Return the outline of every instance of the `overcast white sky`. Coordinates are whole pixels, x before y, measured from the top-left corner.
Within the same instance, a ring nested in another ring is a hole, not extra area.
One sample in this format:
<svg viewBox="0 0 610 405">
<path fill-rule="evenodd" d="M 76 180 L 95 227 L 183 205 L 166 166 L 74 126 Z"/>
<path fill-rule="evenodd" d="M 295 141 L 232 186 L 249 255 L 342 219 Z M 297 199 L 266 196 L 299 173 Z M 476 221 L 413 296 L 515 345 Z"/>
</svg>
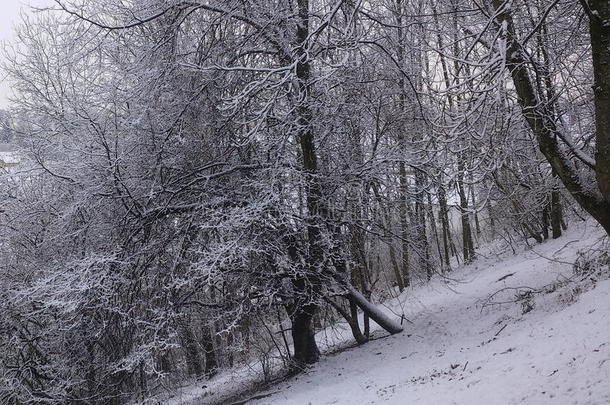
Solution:
<svg viewBox="0 0 610 405">
<path fill-rule="evenodd" d="M 0 39 L 1 43 L 14 41 L 13 29 L 14 25 L 20 21 L 20 10 L 29 11 L 29 5 L 38 6 L 38 7 L 52 4 L 53 0 L 0 0 Z M 4 72 L 0 71 L 0 108 L 6 106 L 6 98 L 10 90 L 4 78 L 5 77 Z"/>
</svg>

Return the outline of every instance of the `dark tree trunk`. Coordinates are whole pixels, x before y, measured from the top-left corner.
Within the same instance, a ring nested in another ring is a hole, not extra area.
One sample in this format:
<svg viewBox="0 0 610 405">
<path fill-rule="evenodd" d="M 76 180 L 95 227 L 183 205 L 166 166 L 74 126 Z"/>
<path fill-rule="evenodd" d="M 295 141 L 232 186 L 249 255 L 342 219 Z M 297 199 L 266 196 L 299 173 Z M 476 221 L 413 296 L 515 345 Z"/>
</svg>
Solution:
<svg viewBox="0 0 610 405">
<path fill-rule="evenodd" d="M 400 292 L 403 292 L 405 288 L 404 280 L 403 276 L 401 272 L 401 268 L 398 263 L 397 257 L 396 250 L 393 244 L 393 240 L 390 240 L 388 244 L 391 263 L 393 268 L 397 284 Z M 371 187 L 376 199 L 377 200 L 381 210 L 385 212 L 385 222 L 387 227 L 391 229 L 392 223 L 392 219 L 388 208 L 384 208 L 384 204 L 378 188 L 376 184 L 372 182 Z"/>
<path fill-rule="evenodd" d="M 608 23 L 610 19 L 610 3 L 606 0 L 592 0 L 588 1 L 591 11 L 590 18 L 590 36 L 592 48 L 592 54 L 594 77 L 594 90 L 596 137 L 595 169 L 598 186 L 607 204 L 610 205 L 610 27 Z M 610 235 L 610 210 L 607 210 L 603 218 L 606 230 Z"/>
<path fill-rule="evenodd" d="M 465 191 L 465 187 L 463 179 L 463 169 L 464 171 L 463 157 L 460 153 L 458 160 L 458 178 L 457 180 L 458 192 L 460 200 L 460 207 L 463 242 L 463 251 L 464 263 L 467 264 L 471 263 L 475 258 L 475 253 L 472 232 L 469 217 L 469 209 L 468 198 Z"/>
<path fill-rule="evenodd" d="M 431 228 L 437 248 L 437 251 L 439 256 L 439 260 L 441 263 L 442 270 L 444 273 L 445 267 L 443 264 L 443 257 L 438 233 L 437 228 L 436 220 L 434 215 L 434 211 L 431 197 L 430 193 L 427 193 L 428 219 L 429 218 Z"/>
<path fill-rule="evenodd" d="M 403 292 L 405 288 L 404 281 L 396 256 L 396 251 L 391 240 L 389 243 L 389 252 L 391 264 L 393 269 L 397 285 L 399 289 L 399 292 Z"/>
<path fill-rule="evenodd" d="M 369 336 L 369 332 L 368 327 L 364 335 L 362 334 L 359 323 L 358 318 L 358 308 L 356 303 L 354 299 L 350 297 L 348 297 L 350 308 L 350 319 L 349 324 L 352 331 L 354 337 L 359 344 L 362 344 L 368 341 Z"/>
<path fill-rule="evenodd" d="M 472 202 L 472 206 L 474 213 L 473 213 L 475 225 L 476 235 L 479 235 L 480 235 L 481 231 L 476 200 L 475 195 L 474 186 L 471 185 L 469 188 Z M 477 242 L 478 240 L 478 236 L 477 237 Z"/>
<path fill-rule="evenodd" d="M 318 361 L 320 353 L 315 340 L 315 333 L 313 323 L 314 316 L 318 308 L 316 304 L 311 303 L 309 304 L 300 304 L 296 306 L 294 311 L 291 315 L 293 344 L 294 346 L 293 365 L 297 370 L 308 364 L 312 364 Z"/>
<path fill-rule="evenodd" d="M 561 227 L 562 219 L 562 212 L 560 202 L 560 194 L 558 189 L 555 186 L 551 193 L 550 212 L 551 221 L 552 235 L 553 239 L 556 239 L 562 236 L 562 225 Z"/>
<path fill-rule="evenodd" d="M 432 266 L 430 260 L 429 242 L 428 241 L 426 229 L 426 222 L 424 196 L 424 183 L 423 174 L 418 170 L 415 174 L 417 192 L 415 196 L 415 219 L 414 227 L 417 249 L 418 261 L 420 264 L 420 269 L 423 270 L 426 275 L 427 280 L 430 280 L 432 276 Z"/>
<path fill-rule="evenodd" d="M 181 329 L 182 341 L 185 352 L 185 359 L 189 375 L 200 376 L 203 372 L 201 357 L 196 340 L 186 320 L 182 320 L 181 323 Z"/>
<path fill-rule="evenodd" d="M 292 323 L 292 333 L 294 348 L 294 360 L 296 368 L 318 361 L 319 353 L 314 337 L 314 330 L 313 319 L 318 308 L 315 301 L 319 292 L 319 276 L 321 269 L 323 256 L 321 219 L 327 216 L 323 205 L 321 184 L 317 174 L 318 170 L 313 127 L 312 122 L 313 114 L 310 102 L 310 94 L 311 62 L 306 52 L 309 35 L 309 0 L 297 0 L 299 18 L 296 35 L 298 45 L 295 51 L 297 87 L 293 99 L 297 106 L 298 139 L 301 151 L 303 168 L 305 173 L 306 201 L 308 213 L 307 227 L 308 241 L 307 267 L 303 275 L 292 281 L 297 297 L 290 315 Z"/>
<path fill-rule="evenodd" d="M 494 7 L 497 11 L 497 19 L 507 28 L 503 34 L 507 40 L 506 64 L 510 71 L 522 110 L 523 115 L 535 136 L 540 150 L 559 177 L 566 188 L 580 205 L 584 209 L 601 224 L 610 236 L 610 48 L 610 28 L 603 22 L 610 20 L 610 5 L 607 1 L 595 0 L 584 2 L 589 15 L 595 84 L 594 93 L 596 112 L 596 152 L 595 175 L 597 179 L 597 188 L 582 183 L 580 169 L 570 160 L 566 158 L 559 143 L 560 134 L 556 122 L 548 110 L 552 108 L 536 90 L 528 71 L 526 58 L 517 39 L 510 9 L 505 7 L 503 0 L 493 0 Z"/>
<path fill-rule="evenodd" d="M 549 234 L 548 229 L 550 225 L 550 211 L 551 203 L 549 202 L 550 203 L 545 203 L 542 212 L 541 217 L 542 215 L 541 221 L 542 235 L 544 240 L 547 240 L 549 238 Z"/>
<path fill-rule="evenodd" d="M 358 308 L 355 301 L 351 297 L 347 297 L 349 303 L 350 309 L 349 313 L 343 308 L 339 304 L 335 303 L 332 299 L 328 299 L 328 301 L 344 318 L 348 323 L 352 332 L 354 338 L 358 344 L 363 344 L 368 341 L 368 337 L 363 335 L 359 325 L 358 318 Z"/>
<path fill-rule="evenodd" d="M 399 163 L 399 218 L 401 230 L 401 271 L 403 278 L 405 287 L 409 287 L 411 283 L 409 252 L 409 234 L 408 213 L 409 209 L 408 194 L 408 181 L 405 161 L 401 159 Z M 401 123 L 398 134 L 398 141 L 401 150 L 407 151 L 406 138 L 405 117 L 407 96 L 404 77 L 400 75 L 398 80 L 399 92 L 399 110 Z M 397 33 L 399 40 L 397 48 L 397 61 L 402 69 L 405 61 L 403 46 L 404 41 L 403 16 L 403 0 L 396 0 L 396 19 Z"/>
<path fill-rule="evenodd" d="M 447 204 L 445 193 L 443 186 L 439 186 L 437 192 L 440 208 L 439 214 L 441 221 L 443 237 L 444 258 L 445 268 L 446 270 L 450 270 L 450 263 L 451 237 L 449 225 L 448 205 Z"/>
<path fill-rule="evenodd" d="M 212 377 L 217 373 L 218 363 L 216 353 L 213 342 L 214 338 L 212 329 L 203 330 L 202 346 L 205 352 L 205 368 L 204 372 L 207 377 Z"/>
</svg>

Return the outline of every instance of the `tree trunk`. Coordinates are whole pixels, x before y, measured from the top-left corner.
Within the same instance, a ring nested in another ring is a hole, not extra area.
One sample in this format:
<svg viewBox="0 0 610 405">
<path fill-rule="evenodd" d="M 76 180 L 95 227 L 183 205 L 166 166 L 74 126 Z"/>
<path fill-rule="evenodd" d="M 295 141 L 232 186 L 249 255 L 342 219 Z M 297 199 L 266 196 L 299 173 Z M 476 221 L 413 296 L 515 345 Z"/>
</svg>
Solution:
<svg viewBox="0 0 610 405">
<path fill-rule="evenodd" d="M 403 277 L 399 266 L 396 257 L 396 251 L 393 245 L 392 240 L 389 243 L 389 252 L 391 264 L 393 269 L 397 285 L 399 289 L 399 292 L 403 292 L 405 288 Z"/>
<path fill-rule="evenodd" d="M 463 157 L 460 152 L 458 159 L 458 171 L 457 180 L 458 192 L 460 200 L 460 208 L 463 242 L 463 251 L 464 263 L 467 264 L 471 263 L 475 258 L 475 254 L 469 217 L 469 208 L 468 199 L 465 191 L 465 187 L 463 177 L 464 164 L 463 163 Z"/>
<path fill-rule="evenodd" d="M 201 357 L 197 345 L 195 338 L 186 320 L 181 320 L 180 323 L 182 342 L 185 352 L 185 358 L 187 369 L 189 375 L 200 376 L 203 372 Z"/>
<path fill-rule="evenodd" d="M 431 197 L 430 193 L 427 193 L 428 216 L 433 236 L 434 236 L 434 240 L 436 244 L 439 257 L 439 261 L 441 262 L 442 271 L 444 272 L 443 257 L 441 249 L 440 241 L 437 229 L 436 219 L 435 219 L 433 206 Z"/>
<path fill-rule="evenodd" d="M 447 203 L 444 189 L 442 185 L 439 185 L 437 192 L 437 196 L 439 201 L 440 211 L 439 215 L 441 219 L 442 230 L 443 234 L 444 261 L 446 270 L 450 270 L 450 261 L 451 237 L 449 223 L 448 207 Z"/>
<path fill-rule="evenodd" d="M 606 0 L 591 0 L 588 2 L 591 10 L 590 19 L 590 35 L 594 76 L 594 90 L 596 138 L 595 168 L 597 183 L 606 203 L 610 205 L 610 74 L 610 24 L 610 3 Z M 603 218 L 606 230 L 610 235 L 610 210 L 607 210 Z"/>
<path fill-rule="evenodd" d="M 477 204 L 475 196 L 474 186 L 472 184 L 469 188 L 471 198 L 472 202 L 472 207 L 474 212 L 473 214 L 474 218 L 476 235 L 481 235 L 481 229 L 478 214 Z M 478 241 L 478 236 L 477 237 L 477 243 Z"/>
<path fill-rule="evenodd" d="M 555 185 L 551 193 L 550 212 L 551 221 L 552 235 L 553 239 L 556 239 L 562 236 L 562 225 L 561 227 L 562 219 L 562 212 L 560 202 L 560 195 L 559 191 Z"/>
<path fill-rule="evenodd" d="M 549 202 L 544 204 L 542 211 L 541 218 L 542 216 L 541 221 L 542 235 L 544 240 L 546 240 L 549 238 L 549 234 L 548 229 L 550 225 L 550 220 L 551 202 Z"/>
<path fill-rule="evenodd" d="M 296 108 L 298 129 L 298 136 L 302 157 L 302 163 L 305 174 L 305 183 L 306 203 L 308 212 L 307 229 L 309 250 L 307 256 L 307 264 L 305 274 L 293 280 L 293 285 L 298 296 L 290 316 L 292 323 L 292 334 L 294 346 L 294 360 L 297 367 L 318 361 L 319 353 L 314 337 L 314 327 L 312 321 L 318 308 L 315 302 L 319 293 L 319 276 L 323 260 L 322 233 L 322 226 L 321 219 L 327 216 L 322 200 L 322 191 L 320 181 L 317 175 L 318 170 L 317 161 L 312 123 L 313 113 L 310 103 L 310 90 L 311 62 L 306 51 L 309 37 L 309 0 L 298 0 L 297 5 L 299 18 L 296 35 L 298 45 L 295 51 L 297 87 L 293 100 L 297 104 Z"/>
<path fill-rule="evenodd" d="M 597 14 L 590 14 L 590 27 L 593 58 L 593 67 L 595 80 L 594 93 L 596 109 L 596 151 L 595 175 L 597 179 L 596 188 L 584 183 L 579 168 L 565 156 L 558 142 L 559 131 L 556 122 L 548 115 L 548 106 L 536 91 L 527 69 L 526 59 L 517 39 L 510 9 L 504 6 L 504 0 L 492 0 L 499 22 L 507 28 L 500 34 L 505 36 L 507 44 L 506 57 L 506 64 L 511 74 L 523 115 L 535 136 L 542 153 L 562 181 L 566 188 L 580 205 L 584 209 L 601 224 L 610 236 L 610 51 L 608 47 L 610 43 L 610 28 L 604 26 L 603 21 L 610 21 L 610 5 L 607 1 L 595 0 L 589 2 L 591 8 Z"/>
<path fill-rule="evenodd" d="M 360 328 L 358 320 L 357 306 L 354 300 L 350 297 L 348 297 L 350 307 L 350 311 L 349 313 L 343 308 L 339 304 L 335 303 L 332 299 L 328 299 L 328 301 L 344 318 L 348 323 L 349 326 L 356 341 L 359 345 L 366 343 L 369 339 L 363 335 Z"/>
<path fill-rule="evenodd" d="M 398 264 L 397 256 L 396 251 L 393 244 L 393 240 L 390 240 L 388 244 L 391 263 L 393 268 L 397 284 L 400 292 L 403 292 L 405 288 L 403 273 L 401 273 L 401 268 Z M 370 185 L 380 208 L 384 213 L 386 226 L 391 229 L 392 221 L 389 209 L 387 207 L 383 208 L 383 201 L 378 188 L 374 182 Z"/>
<path fill-rule="evenodd" d="M 428 241 L 426 229 L 425 207 L 424 198 L 424 185 L 423 174 L 418 170 L 415 174 L 416 184 L 415 207 L 415 219 L 414 227 L 417 249 L 418 261 L 420 264 L 420 269 L 422 269 L 426 275 L 427 280 L 430 280 L 432 276 L 432 266 L 430 260 L 429 242 Z"/>
<path fill-rule="evenodd" d="M 408 180 L 405 161 L 402 158 L 399 163 L 399 218 L 401 229 L 401 245 L 402 251 L 401 272 L 403 276 L 405 287 L 409 287 L 411 283 L 411 278 L 409 262 L 409 227 L 407 215 L 409 209 L 408 202 Z M 406 151 L 406 132 L 404 115 L 406 111 L 406 100 L 407 98 L 404 79 L 401 74 L 398 81 L 399 91 L 399 110 L 401 123 L 398 134 L 399 147 L 401 151 Z M 397 58 L 400 68 L 404 68 L 404 53 L 403 49 L 404 33 L 402 21 L 403 5 L 401 0 L 396 0 L 396 17 L 398 41 L 397 54 Z"/>
<path fill-rule="evenodd" d="M 317 310 L 317 305 L 311 303 L 297 305 L 294 311 L 291 315 L 293 344 L 294 346 L 293 365 L 297 370 L 308 364 L 312 364 L 318 361 L 320 354 L 315 339 L 315 333 L 313 325 L 313 318 Z"/>
</svg>

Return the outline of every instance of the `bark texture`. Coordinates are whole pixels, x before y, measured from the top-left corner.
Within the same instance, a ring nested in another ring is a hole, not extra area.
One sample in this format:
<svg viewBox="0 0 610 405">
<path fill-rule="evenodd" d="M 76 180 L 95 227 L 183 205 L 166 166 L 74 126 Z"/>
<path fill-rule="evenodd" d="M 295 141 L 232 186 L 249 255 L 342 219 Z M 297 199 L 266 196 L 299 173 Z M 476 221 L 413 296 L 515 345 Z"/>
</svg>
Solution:
<svg viewBox="0 0 610 405">
<path fill-rule="evenodd" d="M 589 182 L 583 179 L 582 168 L 577 167 L 567 156 L 559 143 L 559 132 L 557 124 L 548 110 L 548 106 L 536 90 L 527 67 L 526 59 L 516 34 L 510 9 L 500 0 L 492 0 L 497 12 L 497 17 L 507 43 L 506 62 L 512 77 L 524 117 L 535 136 L 540 150 L 559 177 L 566 188 L 581 206 L 585 210 L 600 223 L 607 233 L 610 234 L 610 175 L 609 171 L 610 157 L 609 143 L 610 131 L 610 53 L 608 49 L 610 42 L 609 28 L 604 25 L 603 21 L 610 21 L 610 6 L 607 1 L 596 0 L 591 2 L 591 9 L 597 13 L 591 15 L 591 37 L 595 85 L 597 159 L 595 171 L 596 182 Z"/>
</svg>

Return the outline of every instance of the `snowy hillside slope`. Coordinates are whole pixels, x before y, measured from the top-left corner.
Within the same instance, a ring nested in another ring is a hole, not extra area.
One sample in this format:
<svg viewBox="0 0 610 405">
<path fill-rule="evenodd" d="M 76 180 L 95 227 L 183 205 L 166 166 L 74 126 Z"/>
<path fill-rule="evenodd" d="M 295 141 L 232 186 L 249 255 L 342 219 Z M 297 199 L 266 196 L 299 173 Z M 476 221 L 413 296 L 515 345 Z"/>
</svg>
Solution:
<svg viewBox="0 0 610 405">
<path fill-rule="evenodd" d="M 473 265 L 460 268 L 451 273 L 452 281 L 438 279 L 427 285 L 407 291 L 397 300 L 387 303 L 389 313 L 404 313 L 408 320 L 403 333 L 371 341 L 365 345 L 323 357 L 319 364 L 299 375 L 257 395 L 251 404 L 484 404 L 610 404 L 610 279 L 594 277 L 574 277 L 573 264 L 579 251 L 600 245 L 601 232 L 590 224 L 574 224 L 564 237 L 522 250 L 515 255 L 505 253 L 499 258 L 490 246 Z M 173 403 L 206 404 L 223 402 L 223 392 L 247 387 L 249 377 L 229 379 L 225 376 L 209 382 L 205 390 L 176 398 Z"/>
</svg>

